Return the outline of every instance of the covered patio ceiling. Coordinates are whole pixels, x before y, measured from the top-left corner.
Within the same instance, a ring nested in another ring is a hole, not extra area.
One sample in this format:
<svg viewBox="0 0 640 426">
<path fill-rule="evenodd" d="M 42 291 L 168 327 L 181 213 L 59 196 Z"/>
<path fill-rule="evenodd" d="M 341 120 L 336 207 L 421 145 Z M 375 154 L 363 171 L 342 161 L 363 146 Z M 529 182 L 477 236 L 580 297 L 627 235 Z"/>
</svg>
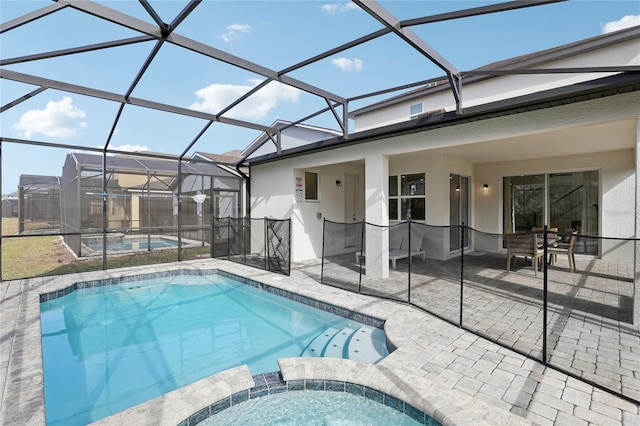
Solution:
<svg viewBox="0 0 640 426">
<path fill-rule="evenodd" d="M 558 157 L 574 155 L 578 152 L 582 154 L 604 152 L 628 149 L 634 149 L 636 142 L 636 119 L 625 120 L 605 122 L 587 125 L 566 127 L 561 129 L 547 130 L 497 139 L 479 140 L 474 143 L 467 142 L 463 144 L 433 148 L 428 150 L 429 155 L 434 156 L 445 155 L 454 156 L 476 164 L 510 161 L 537 159 L 551 156 Z M 395 159 L 415 158 L 416 152 L 396 155 Z"/>
</svg>

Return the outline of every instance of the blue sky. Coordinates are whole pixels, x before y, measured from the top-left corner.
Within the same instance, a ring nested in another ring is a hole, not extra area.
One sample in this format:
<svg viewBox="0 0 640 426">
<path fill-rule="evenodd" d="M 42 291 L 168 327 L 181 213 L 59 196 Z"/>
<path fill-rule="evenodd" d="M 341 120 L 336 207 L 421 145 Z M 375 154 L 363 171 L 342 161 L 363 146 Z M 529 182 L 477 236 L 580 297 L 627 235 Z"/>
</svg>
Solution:
<svg viewBox="0 0 640 426">
<path fill-rule="evenodd" d="M 175 32 L 278 72 L 307 58 L 382 28 L 380 23 L 350 2 L 284 1 L 203 1 L 178 28 Z M 492 62 L 561 45 L 640 23 L 640 3 L 636 0 L 577 0 L 414 27 L 411 29 L 460 70 L 469 70 Z M 264 79 L 260 76 L 165 43 L 132 93 L 133 97 L 214 113 Z M 346 98 L 390 87 L 441 76 L 444 72 L 390 34 L 295 71 L 287 75 Z M 47 90 L 0 114 L 0 136 L 84 147 L 101 147 L 107 142 L 119 104 L 71 93 Z M 139 69 L 155 42 L 148 42 L 122 47 L 4 66 L 5 69 L 116 93 L 124 93 L 134 80 Z M 4 59 L 138 36 L 136 32 L 106 22 L 70 8 L 65 9 L 0 35 L 0 56 Z M 115 149 L 181 154 L 207 122 L 129 105 L 125 107 L 109 146 Z M 324 100 L 288 86 L 272 83 L 224 116 L 269 126 L 276 119 L 295 120 L 327 106 Z M 60 175 L 67 149 L 41 147 L 6 142 L 2 144 L 2 194 L 16 191 L 19 174 Z M 220 153 L 244 148 L 261 133 L 215 122 L 190 151 Z M 400 20 L 497 3 L 482 1 L 383 1 L 378 2 Z M 51 1 L 1 0 L 0 19 L 3 23 L 48 5 Z M 0 78 L 0 103 L 4 105 L 35 89 L 36 87 Z M 96 2 L 150 23 L 152 18 L 136 0 Z M 148 1 L 164 22 L 171 22 L 187 1 Z M 338 130 L 334 116 L 326 114 L 307 123 Z M 380 99 L 374 98 L 349 105 L 351 110 Z"/>
</svg>

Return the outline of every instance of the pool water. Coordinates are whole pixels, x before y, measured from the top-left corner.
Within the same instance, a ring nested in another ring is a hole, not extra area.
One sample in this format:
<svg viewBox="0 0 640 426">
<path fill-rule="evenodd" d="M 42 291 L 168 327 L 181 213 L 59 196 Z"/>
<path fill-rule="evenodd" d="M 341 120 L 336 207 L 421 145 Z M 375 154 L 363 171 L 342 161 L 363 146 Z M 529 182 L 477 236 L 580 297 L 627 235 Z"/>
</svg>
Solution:
<svg viewBox="0 0 640 426">
<path fill-rule="evenodd" d="M 328 328 L 359 327 L 356 322 L 289 300 L 218 275 L 197 276 L 182 275 L 171 277 L 77 290 L 65 296 L 41 303 L 41 318 L 46 418 L 49 425 L 76 425 L 89 423 L 231 367 L 247 364 L 254 375 L 278 370 L 277 359 L 300 355 L 318 335 Z"/>
<path fill-rule="evenodd" d="M 178 241 L 155 237 L 151 239 L 150 244 L 148 238 L 138 239 L 126 239 L 115 241 L 108 240 L 107 245 L 107 251 L 121 251 L 144 250 L 148 250 L 150 246 L 151 249 L 172 248 L 178 248 Z M 103 247 L 102 241 L 91 240 L 89 241 L 85 241 L 85 245 L 92 251 L 101 251 Z"/>
<path fill-rule="evenodd" d="M 257 398 L 246 401 L 226 409 L 200 422 L 198 426 L 244 426 L 249 425 L 310 426 L 318 425 L 345 426 L 414 426 L 424 424 L 393 408 L 367 398 L 344 392 L 320 391 L 290 391 Z M 429 425 L 435 426 L 440 424 L 434 420 Z"/>
</svg>

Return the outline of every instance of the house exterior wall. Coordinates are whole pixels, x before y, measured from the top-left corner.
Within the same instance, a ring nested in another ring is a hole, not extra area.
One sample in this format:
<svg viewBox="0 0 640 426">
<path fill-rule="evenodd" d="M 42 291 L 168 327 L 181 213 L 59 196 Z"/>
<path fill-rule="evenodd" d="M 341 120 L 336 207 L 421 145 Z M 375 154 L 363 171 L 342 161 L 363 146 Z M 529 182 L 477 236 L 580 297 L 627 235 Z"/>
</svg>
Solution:
<svg viewBox="0 0 640 426">
<path fill-rule="evenodd" d="M 636 178 L 635 165 L 635 153 L 632 149 L 602 153 L 580 154 L 571 156 L 549 157 L 539 159 L 476 164 L 474 174 L 476 182 L 474 189 L 477 201 L 474 205 L 474 228 L 480 231 L 499 234 L 503 232 L 502 180 L 504 176 L 595 170 L 600 172 L 599 205 L 601 210 L 599 235 L 620 238 L 632 238 L 635 234 L 634 213 L 637 209 L 635 197 L 627 196 L 635 191 Z M 624 256 L 629 263 L 633 260 L 628 252 L 621 252 L 617 247 L 619 242 L 604 240 L 601 250 L 603 258 L 614 256 Z M 486 194 L 481 190 L 482 183 L 488 183 L 490 189 Z"/>
<path fill-rule="evenodd" d="M 364 190 L 364 164 L 345 163 L 323 165 L 323 163 L 339 161 L 340 158 L 328 152 L 328 155 L 309 158 L 298 158 L 252 166 L 251 171 L 251 205 L 252 217 L 257 217 L 292 218 L 292 234 L 291 251 L 292 261 L 298 261 L 320 257 L 322 253 L 323 218 L 338 222 L 345 221 L 344 185 L 337 187 L 336 180 L 344 182 L 346 173 L 358 176 L 359 187 L 356 192 L 361 195 Z M 305 171 L 319 173 L 319 201 L 295 201 L 296 177 L 301 178 L 303 183 Z M 364 216 L 363 206 L 359 205 L 358 219 L 362 220 Z"/>
<path fill-rule="evenodd" d="M 322 216 L 339 222 L 344 210 L 344 199 L 334 181 L 349 169 L 354 161 L 363 163 L 362 182 L 369 183 L 362 189 L 367 221 L 378 224 L 379 215 L 371 212 L 388 211 L 388 194 L 378 186 L 387 187 L 387 176 L 372 178 L 367 175 L 368 168 L 379 169 L 379 159 L 388 158 L 388 174 L 424 172 L 426 179 L 426 223 L 432 225 L 449 225 L 449 173 L 471 177 L 471 226 L 480 231 L 502 233 L 501 177 L 512 174 L 596 169 L 600 171 L 601 205 L 604 209 L 600 216 L 600 235 L 614 237 L 628 237 L 636 235 L 634 218 L 638 211 L 636 198 L 629 197 L 637 184 L 635 150 L 638 143 L 637 121 L 640 117 L 640 92 L 624 94 L 447 127 L 391 137 L 252 166 L 252 216 L 292 217 L 292 260 L 297 261 L 321 256 L 322 245 Z M 320 175 L 320 201 L 295 203 L 295 176 L 304 176 L 304 171 L 317 171 Z M 448 235 L 443 234 L 443 241 L 438 243 L 438 250 L 426 247 L 429 257 L 445 259 L 452 255 L 448 252 Z M 624 138 L 596 131 L 597 125 L 625 127 Z M 486 182 L 490 187 L 486 194 L 481 189 Z M 602 247 L 603 255 L 611 253 L 606 247 Z M 572 137 L 553 139 L 566 134 Z M 490 161 L 500 155 L 501 161 Z M 633 132 L 627 130 L 632 122 Z"/>
<path fill-rule="evenodd" d="M 463 108 L 551 89 L 607 76 L 603 73 L 585 74 L 560 74 L 518 75 L 507 75 L 488 79 L 465 86 L 463 80 L 462 97 Z M 424 112 L 433 111 L 443 108 L 447 111 L 454 111 L 456 107 L 454 98 L 451 91 L 447 85 L 447 90 L 437 91 L 427 91 L 427 95 L 419 97 L 385 108 L 360 114 L 355 117 L 354 130 L 360 131 L 410 120 L 410 106 L 422 102 Z M 640 65 L 640 53 L 637 39 L 593 50 L 575 57 L 569 57 L 546 63 L 532 68 L 554 68 L 625 65 Z"/>
</svg>

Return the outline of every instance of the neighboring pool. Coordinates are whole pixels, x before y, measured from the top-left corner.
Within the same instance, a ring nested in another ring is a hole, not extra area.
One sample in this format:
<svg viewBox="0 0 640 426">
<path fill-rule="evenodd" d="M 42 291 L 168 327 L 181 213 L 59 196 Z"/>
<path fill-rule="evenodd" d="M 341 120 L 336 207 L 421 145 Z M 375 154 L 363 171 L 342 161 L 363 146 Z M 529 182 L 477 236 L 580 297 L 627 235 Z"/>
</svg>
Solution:
<svg viewBox="0 0 640 426">
<path fill-rule="evenodd" d="M 344 392 L 322 391 L 291 391 L 255 398 L 230 407 L 198 423 L 199 426 L 231 426 L 264 425 L 294 426 L 305 425 L 396 426 L 411 426 L 424 425 L 401 411 L 368 398 Z M 432 426 L 440 424 L 431 418 L 426 424 Z"/>
<path fill-rule="evenodd" d="M 77 284 L 69 289 L 41 296 L 41 322 L 46 416 L 48 425 L 72 425 L 89 423 L 231 367 L 247 364 L 253 375 L 278 370 L 277 359 L 301 355 L 325 336 L 328 330 L 363 330 L 367 327 L 355 321 L 296 302 L 214 273 L 210 275 L 179 275 L 118 283 L 119 279 Z M 351 350 L 342 352 L 347 357 Z"/>
<path fill-rule="evenodd" d="M 178 248 L 178 241 L 173 239 L 156 236 L 150 238 L 137 236 L 139 237 L 113 237 L 107 238 L 107 243 L 106 248 L 108 252 L 119 252 L 145 250 L 151 249 L 174 248 Z M 97 252 L 102 252 L 103 246 L 103 241 L 101 237 L 97 238 L 93 237 L 91 238 L 83 238 L 84 252 L 88 248 L 88 253 Z"/>
</svg>

